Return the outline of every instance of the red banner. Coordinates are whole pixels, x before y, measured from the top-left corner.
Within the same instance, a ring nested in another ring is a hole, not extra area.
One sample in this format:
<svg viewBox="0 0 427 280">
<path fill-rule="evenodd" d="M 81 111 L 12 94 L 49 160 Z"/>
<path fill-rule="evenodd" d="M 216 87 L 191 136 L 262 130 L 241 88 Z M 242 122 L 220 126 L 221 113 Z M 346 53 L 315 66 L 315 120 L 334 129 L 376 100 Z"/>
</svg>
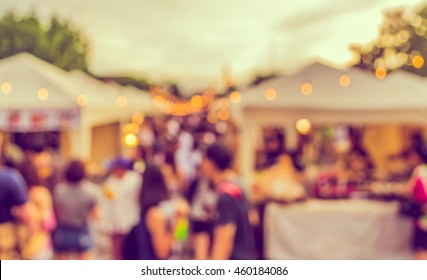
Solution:
<svg viewBox="0 0 427 280">
<path fill-rule="evenodd" d="M 60 131 L 73 129 L 77 129 L 80 125 L 80 111 L 77 109 L 69 109 L 67 110 L 4 110 L 0 111 L 0 130 L 11 132 L 31 132 L 54 131 Z"/>
</svg>

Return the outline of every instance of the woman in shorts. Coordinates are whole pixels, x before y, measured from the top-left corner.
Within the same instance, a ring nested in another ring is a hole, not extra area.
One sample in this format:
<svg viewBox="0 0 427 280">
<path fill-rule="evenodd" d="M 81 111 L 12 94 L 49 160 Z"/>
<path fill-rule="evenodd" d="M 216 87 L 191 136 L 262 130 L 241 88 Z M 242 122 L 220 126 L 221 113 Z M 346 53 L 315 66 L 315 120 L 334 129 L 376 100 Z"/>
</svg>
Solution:
<svg viewBox="0 0 427 280">
<path fill-rule="evenodd" d="M 53 196 L 57 219 L 58 226 L 53 235 L 53 244 L 58 259 L 70 259 L 72 253 L 77 253 L 79 260 L 91 259 L 90 250 L 93 244 L 89 228 L 90 220 L 98 218 L 97 195 L 95 191 L 97 187 L 85 179 L 86 175 L 84 163 L 78 160 L 70 162 L 66 170 L 66 182 L 58 185 L 55 189 Z"/>
</svg>

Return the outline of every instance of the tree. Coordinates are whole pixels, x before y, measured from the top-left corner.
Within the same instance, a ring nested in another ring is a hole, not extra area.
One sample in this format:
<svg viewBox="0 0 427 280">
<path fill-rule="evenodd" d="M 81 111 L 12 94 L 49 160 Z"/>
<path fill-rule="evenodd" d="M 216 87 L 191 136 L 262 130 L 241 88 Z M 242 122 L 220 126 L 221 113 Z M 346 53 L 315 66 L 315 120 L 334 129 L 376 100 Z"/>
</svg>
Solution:
<svg viewBox="0 0 427 280">
<path fill-rule="evenodd" d="M 92 75 L 95 77 L 95 78 L 105 82 L 114 82 L 123 86 L 132 86 L 142 90 L 148 91 L 150 89 L 151 85 L 146 79 L 133 77 L 126 77 L 128 76 L 120 77 L 100 77 Z"/>
<path fill-rule="evenodd" d="M 20 17 L 12 12 L 7 12 L 0 20 L 0 59 L 14 55 L 23 52 L 28 52 L 46 61 L 66 70 L 79 69 L 87 71 L 88 67 L 88 60 L 89 46 L 88 42 L 83 36 L 80 31 L 72 27 L 70 23 L 55 16 L 51 17 L 48 25 L 43 25 L 34 13 Z"/>
<path fill-rule="evenodd" d="M 414 10 L 405 10 L 401 8 L 387 11 L 377 39 L 366 45 L 355 44 L 350 47 L 357 57 L 357 62 L 355 66 L 372 72 L 381 67 L 390 70 L 403 69 L 422 76 L 427 76 L 427 65 L 424 61 L 424 57 L 427 57 L 427 5 L 420 9 Z"/>
</svg>

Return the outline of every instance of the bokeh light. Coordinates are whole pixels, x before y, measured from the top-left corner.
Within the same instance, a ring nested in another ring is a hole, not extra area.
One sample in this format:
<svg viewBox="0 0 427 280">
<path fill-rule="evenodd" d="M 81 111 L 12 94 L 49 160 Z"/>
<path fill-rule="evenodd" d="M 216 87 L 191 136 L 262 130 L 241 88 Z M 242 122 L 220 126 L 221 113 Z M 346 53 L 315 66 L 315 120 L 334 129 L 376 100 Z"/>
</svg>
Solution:
<svg viewBox="0 0 427 280">
<path fill-rule="evenodd" d="M 227 109 L 229 107 L 230 103 L 228 99 L 224 97 L 220 99 L 219 98 L 218 105 L 221 109 Z"/>
<path fill-rule="evenodd" d="M 217 114 L 213 111 L 209 113 L 207 117 L 208 122 L 212 124 L 214 124 L 218 122 L 218 118 Z"/>
<path fill-rule="evenodd" d="M 231 115 L 230 111 L 227 109 L 224 109 L 220 110 L 218 114 L 218 118 L 223 121 L 225 121 L 229 119 Z"/>
<path fill-rule="evenodd" d="M 203 99 L 200 95 L 194 95 L 191 99 L 191 106 L 195 108 L 199 108 L 203 107 L 204 100 Z"/>
<path fill-rule="evenodd" d="M 306 95 L 310 95 L 313 91 L 313 86 L 309 83 L 306 82 L 301 85 L 301 90 L 302 94 Z"/>
<path fill-rule="evenodd" d="M 383 67 L 378 67 L 376 70 L 375 74 L 378 79 L 382 79 L 381 80 L 386 78 L 387 74 L 387 69 L 386 69 Z"/>
<path fill-rule="evenodd" d="M 340 76 L 339 81 L 339 82 L 342 87 L 348 87 L 351 83 L 351 79 L 348 75 L 344 74 Z"/>
<path fill-rule="evenodd" d="M 139 141 L 138 140 L 137 136 L 131 133 L 128 133 L 123 136 L 123 143 L 126 147 L 133 148 L 137 146 Z"/>
<path fill-rule="evenodd" d="M 266 99 L 271 101 L 275 99 L 277 95 L 276 89 L 275 91 L 273 88 L 270 88 L 265 91 L 264 95 Z"/>
<path fill-rule="evenodd" d="M 225 122 L 218 122 L 215 126 L 216 131 L 221 134 L 225 134 L 227 132 L 228 128 L 228 124 Z"/>
<path fill-rule="evenodd" d="M 119 107 L 123 108 L 127 106 L 127 98 L 123 95 L 119 95 L 116 99 L 116 103 Z"/>
<path fill-rule="evenodd" d="M 415 56 L 414 56 L 412 60 L 412 64 L 415 68 L 419 69 L 423 67 L 424 63 L 424 58 L 422 56 L 418 55 L 417 55 Z"/>
<path fill-rule="evenodd" d="M 230 99 L 231 103 L 236 104 L 240 102 L 242 98 L 241 95 L 241 93 L 237 91 L 235 91 L 230 94 Z"/>
<path fill-rule="evenodd" d="M 128 123 L 123 126 L 122 130 L 124 134 L 133 134 L 137 135 L 140 130 L 140 128 L 138 124 L 134 123 Z"/>
<path fill-rule="evenodd" d="M 4 94 L 8 94 L 12 91 L 12 87 L 11 83 L 7 82 L 3 82 L 1 85 L 0 90 L 1 88 L 1 90 Z"/>
<path fill-rule="evenodd" d="M 77 104 L 82 107 L 86 106 L 88 102 L 88 97 L 84 94 L 82 94 L 78 96 L 76 100 Z"/>
<path fill-rule="evenodd" d="M 209 145 L 214 143 L 216 139 L 216 138 L 215 134 L 211 133 L 212 132 L 208 132 L 203 135 L 203 139 L 204 143 Z"/>
<path fill-rule="evenodd" d="M 156 107 L 160 107 L 164 106 L 165 102 L 165 100 L 163 96 L 159 95 L 157 95 L 156 97 L 155 95 L 153 102 Z"/>
<path fill-rule="evenodd" d="M 142 124 L 144 121 L 144 114 L 142 113 L 134 113 L 132 116 L 132 122 L 138 125 L 142 125 Z"/>
<path fill-rule="evenodd" d="M 308 119 L 304 118 L 299 120 L 296 123 L 296 128 L 298 132 L 304 135 L 309 134 L 311 131 L 311 123 Z"/>
<path fill-rule="evenodd" d="M 39 89 L 37 94 L 39 99 L 43 101 L 47 99 L 49 95 L 49 93 L 47 89 L 43 87 Z"/>
</svg>

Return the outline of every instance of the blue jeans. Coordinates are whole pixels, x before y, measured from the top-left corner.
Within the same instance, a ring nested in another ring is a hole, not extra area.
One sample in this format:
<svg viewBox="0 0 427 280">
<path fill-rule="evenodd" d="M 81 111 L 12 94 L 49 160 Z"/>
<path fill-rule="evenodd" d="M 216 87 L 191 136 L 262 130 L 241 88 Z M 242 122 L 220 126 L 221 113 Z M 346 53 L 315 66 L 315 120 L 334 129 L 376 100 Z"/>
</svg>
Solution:
<svg viewBox="0 0 427 280">
<path fill-rule="evenodd" d="M 61 225 L 58 225 L 57 229 L 53 234 L 53 244 L 55 251 L 60 252 L 75 252 L 82 253 L 87 251 L 91 249 L 93 245 L 92 238 L 88 228 L 77 229 Z"/>
</svg>

